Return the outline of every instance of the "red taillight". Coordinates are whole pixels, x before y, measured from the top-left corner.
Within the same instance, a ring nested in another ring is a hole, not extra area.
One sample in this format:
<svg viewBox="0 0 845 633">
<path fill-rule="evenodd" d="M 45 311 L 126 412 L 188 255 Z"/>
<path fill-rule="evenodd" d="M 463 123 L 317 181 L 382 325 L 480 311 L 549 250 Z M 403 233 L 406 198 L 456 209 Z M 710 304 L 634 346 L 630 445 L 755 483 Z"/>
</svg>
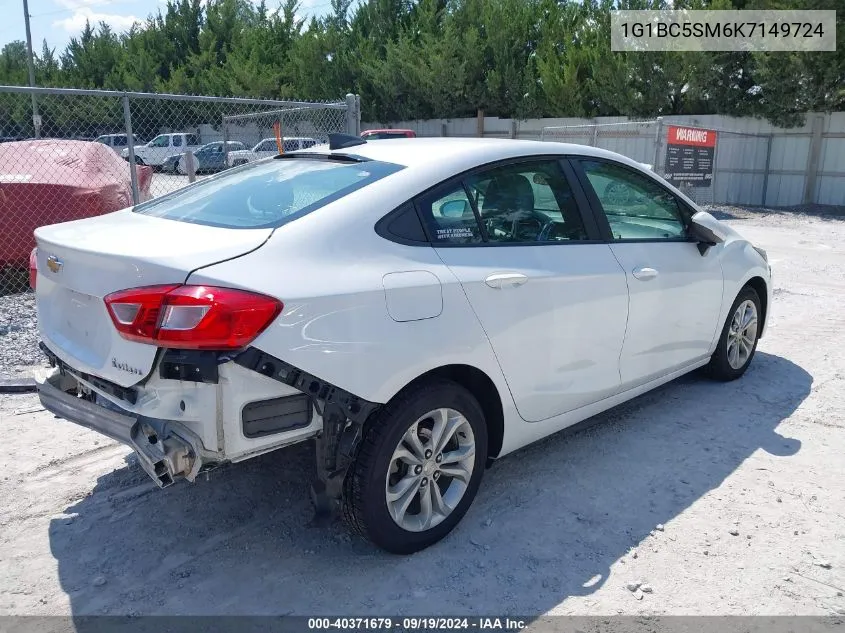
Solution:
<svg viewBox="0 0 845 633">
<path fill-rule="evenodd" d="M 33 249 L 29 257 L 29 284 L 30 288 L 34 290 L 36 289 L 37 271 L 37 247 Z"/>
<path fill-rule="evenodd" d="M 121 336 L 127 339 L 169 348 L 192 349 L 238 349 L 246 346 L 260 334 L 283 309 L 283 303 L 267 296 L 235 289 L 204 286 L 161 285 L 124 290 L 110 294 L 104 299 L 113 322 Z"/>
</svg>

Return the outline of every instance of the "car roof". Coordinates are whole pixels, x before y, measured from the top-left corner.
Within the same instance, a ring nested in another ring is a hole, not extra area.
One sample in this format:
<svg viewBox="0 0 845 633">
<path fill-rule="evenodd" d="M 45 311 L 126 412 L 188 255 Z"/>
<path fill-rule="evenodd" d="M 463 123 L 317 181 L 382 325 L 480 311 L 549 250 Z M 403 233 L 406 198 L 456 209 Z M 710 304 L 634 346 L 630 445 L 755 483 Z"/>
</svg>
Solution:
<svg viewBox="0 0 845 633">
<path fill-rule="evenodd" d="M 390 177 L 391 180 L 402 179 L 410 186 L 419 183 L 439 183 L 464 172 L 500 161 L 534 156 L 557 157 L 570 156 L 608 159 L 624 164 L 639 172 L 657 179 L 695 209 L 695 203 L 678 189 L 663 180 L 644 164 L 617 153 L 590 146 L 565 143 L 508 139 L 456 138 L 433 137 L 427 138 L 404 138 L 400 137 L 388 143 L 376 142 L 370 143 L 366 142 L 331 151 L 328 145 L 320 145 L 297 153 L 345 155 L 398 164 L 407 168 Z"/>
<path fill-rule="evenodd" d="M 356 155 L 368 159 L 394 163 L 409 167 L 421 167 L 437 165 L 458 171 L 469 169 L 475 166 L 523 156 L 542 155 L 575 155 L 610 158 L 642 168 L 641 164 L 613 152 L 585 145 L 551 142 L 506 139 L 454 138 L 435 137 L 431 138 L 399 138 L 388 144 L 380 143 L 365 143 L 336 150 L 329 150 L 327 145 L 318 146 L 309 151 L 329 154 Z"/>
</svg>

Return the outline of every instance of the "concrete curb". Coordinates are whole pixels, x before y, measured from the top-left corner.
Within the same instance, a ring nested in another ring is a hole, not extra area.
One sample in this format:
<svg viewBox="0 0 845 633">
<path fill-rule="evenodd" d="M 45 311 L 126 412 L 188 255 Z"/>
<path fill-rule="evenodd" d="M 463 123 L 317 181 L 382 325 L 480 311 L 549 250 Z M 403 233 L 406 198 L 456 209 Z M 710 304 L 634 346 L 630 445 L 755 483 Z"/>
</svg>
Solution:
<svg viewBox="0 0 845 633">
<path fill-rule="evenodd" d="M 37 385 L 34 378 L 0 378 L 0 393 L 25 393 L 37 391 Z"/>
</svg>

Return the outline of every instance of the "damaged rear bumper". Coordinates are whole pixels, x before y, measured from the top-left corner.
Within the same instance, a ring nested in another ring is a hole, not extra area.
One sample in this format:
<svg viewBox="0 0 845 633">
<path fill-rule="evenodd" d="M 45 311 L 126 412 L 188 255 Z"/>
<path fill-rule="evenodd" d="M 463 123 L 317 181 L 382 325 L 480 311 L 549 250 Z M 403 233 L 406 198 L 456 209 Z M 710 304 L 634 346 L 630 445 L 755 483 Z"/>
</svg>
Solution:
<svg viewBox="0 0 845 633">
<path fill-rule="evenodd" d="M 57 371 L 38 384 L 39 397 L 44 408 L 57 416 L 98 432 L 127 445 L 134 449 L 143 468 L 160 487 L 166 487 L 182 476 L 193 482 L 201 467 L 202 462 L 199 442 L 173 422 L 148 419 L 126 412 L 120 412 L 67 392 L 78 384 L 75 379 Z"/>
</svg>

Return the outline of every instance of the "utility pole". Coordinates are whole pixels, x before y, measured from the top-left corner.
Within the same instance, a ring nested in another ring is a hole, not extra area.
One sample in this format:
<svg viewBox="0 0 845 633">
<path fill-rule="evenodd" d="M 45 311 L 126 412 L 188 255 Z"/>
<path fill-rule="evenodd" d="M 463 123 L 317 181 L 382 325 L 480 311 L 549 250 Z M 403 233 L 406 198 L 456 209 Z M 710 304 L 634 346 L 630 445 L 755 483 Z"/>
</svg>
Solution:
<svg viewBox="0 0 845 633">
<path fill-rule="evenodd" d="M 23 4 L 28 57 L 27 58 L 29 81 L 30 87 L 35 87 L 35 76 L 30 23 L 30 17 L 28 9 L 28 0 L 23 0 Z M 31 95 L 32 105 L 32 116 L 36 139 L 40 138 L 41 118 L 38 109 L 36 94 L 32 91 Z"/>
</svg>

